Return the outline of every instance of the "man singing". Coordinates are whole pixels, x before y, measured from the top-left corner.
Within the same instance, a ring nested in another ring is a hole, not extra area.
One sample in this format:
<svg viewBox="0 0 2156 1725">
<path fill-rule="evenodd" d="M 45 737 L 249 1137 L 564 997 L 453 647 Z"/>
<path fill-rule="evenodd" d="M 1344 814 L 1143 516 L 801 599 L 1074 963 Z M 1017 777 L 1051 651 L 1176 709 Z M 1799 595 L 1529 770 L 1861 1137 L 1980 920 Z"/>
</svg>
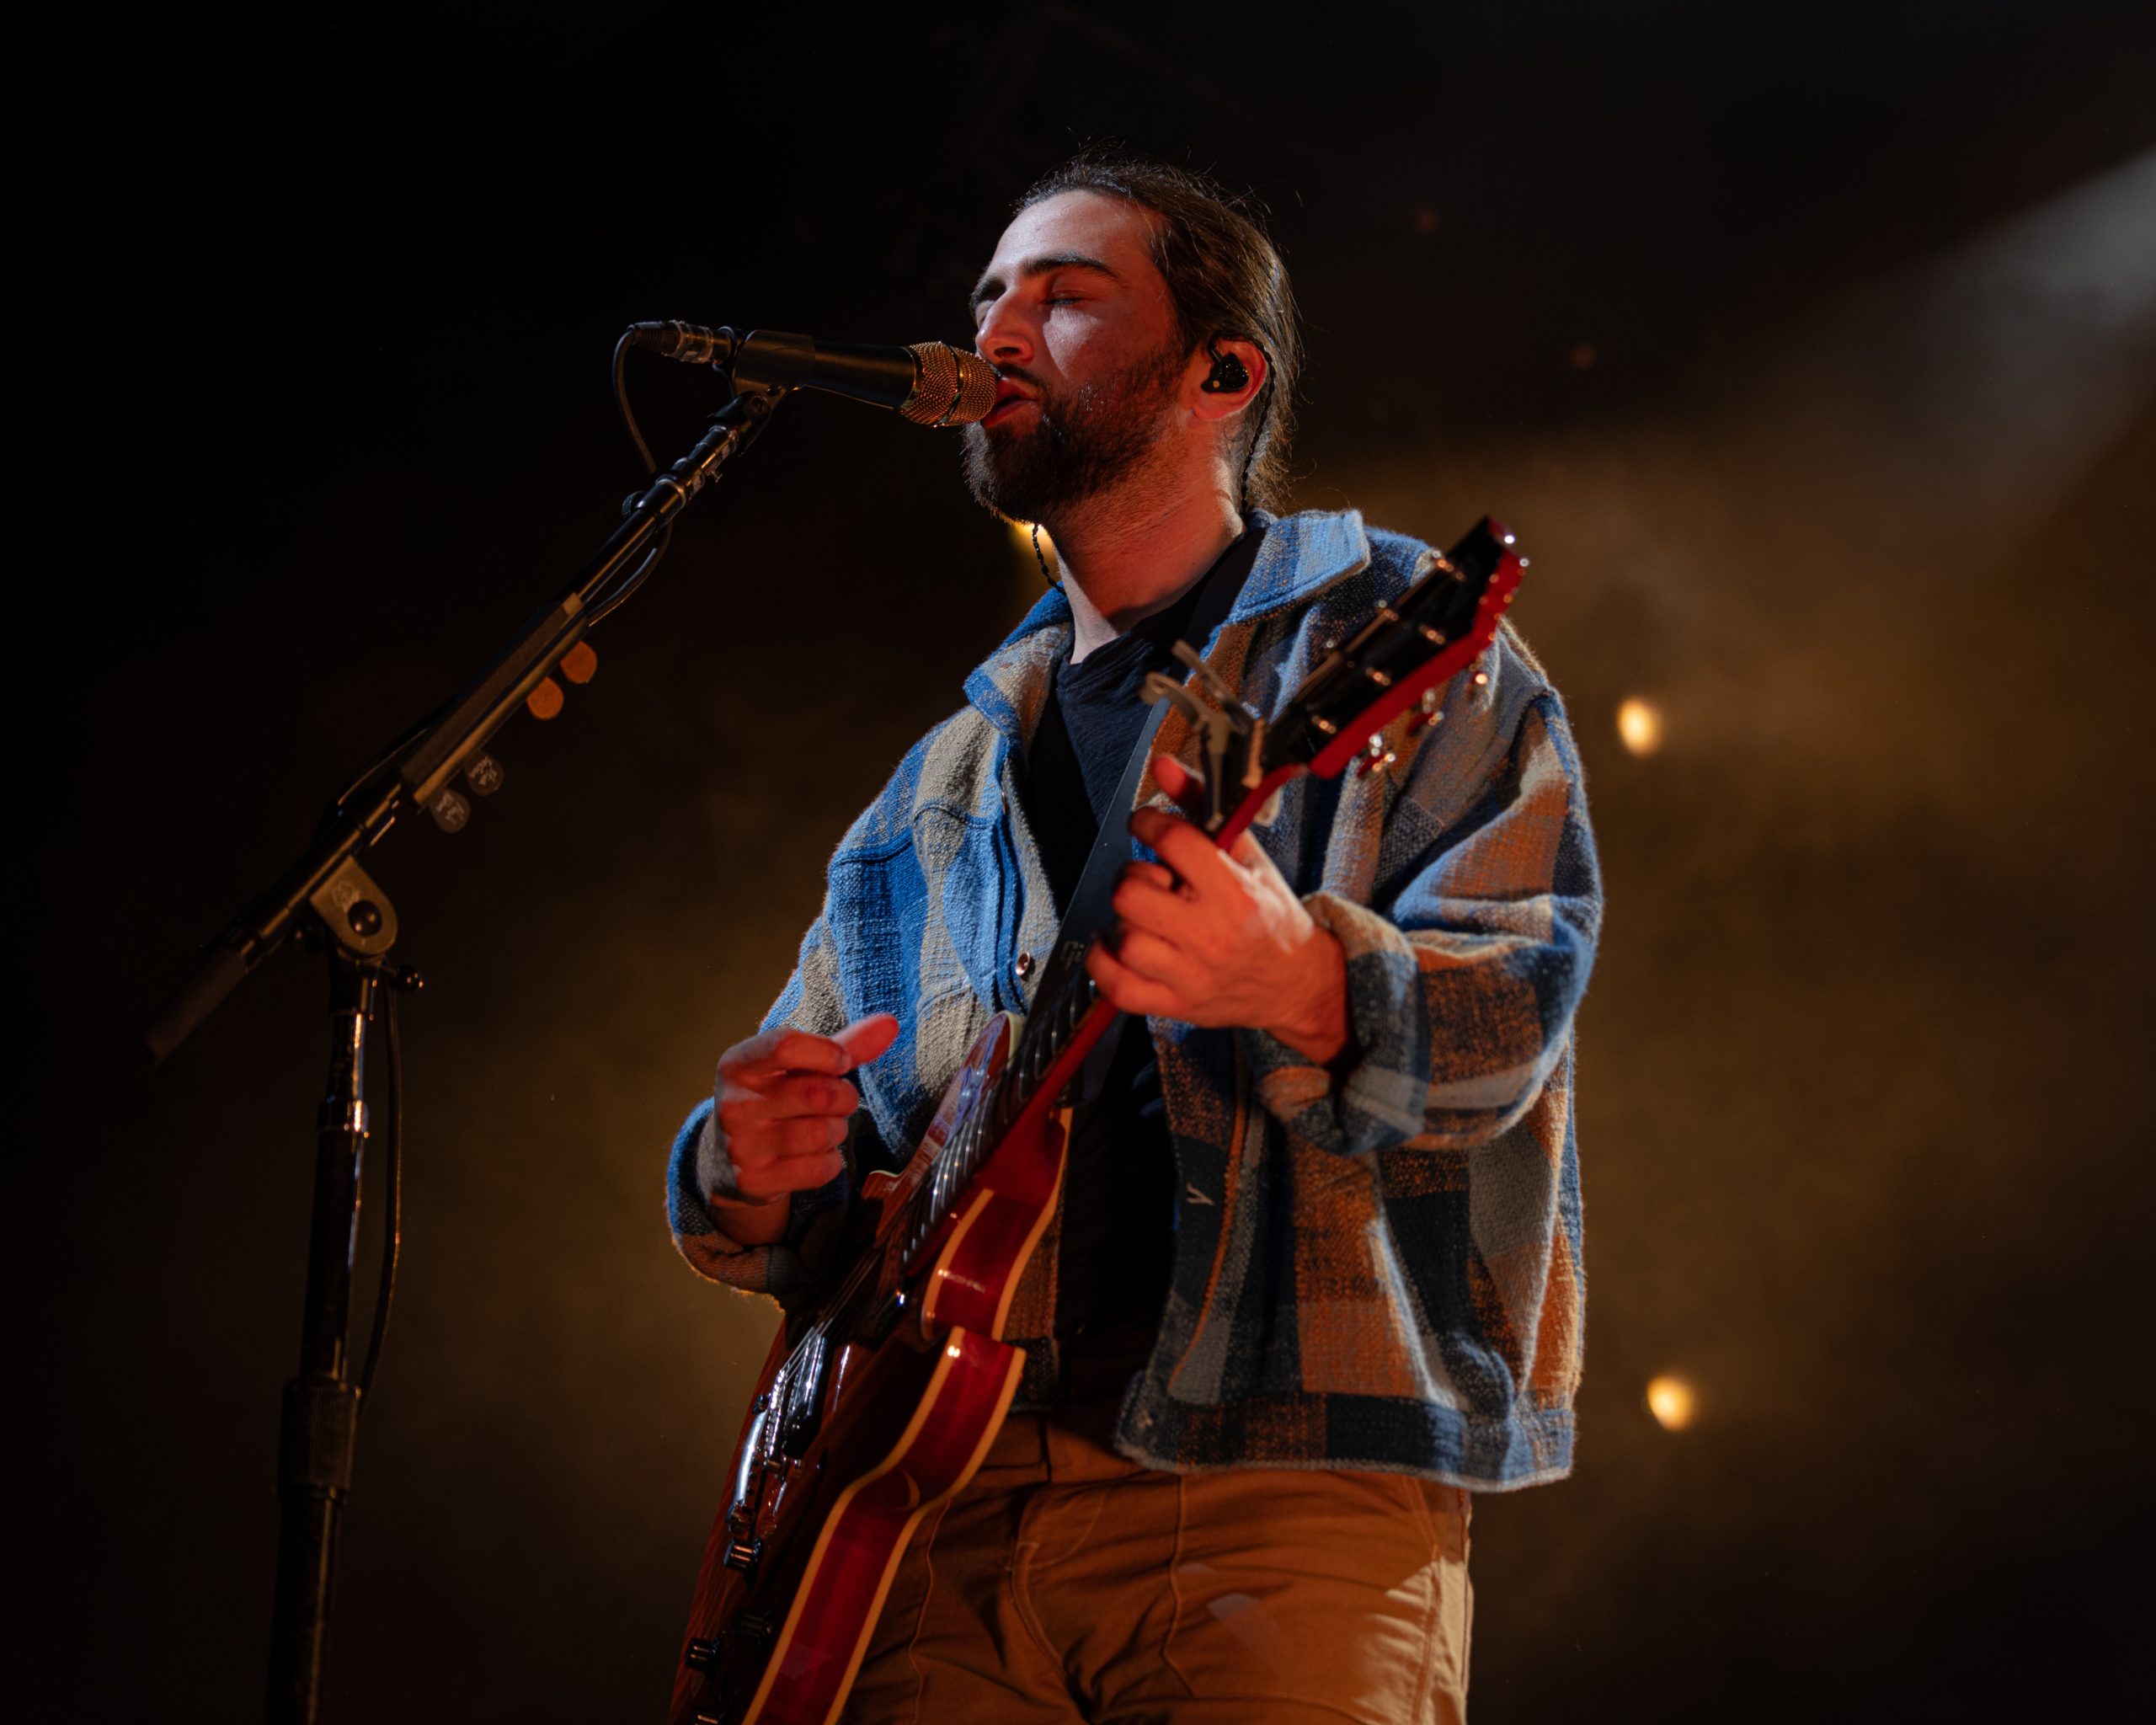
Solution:
<svg viewBox="0 0 2156 1725">
<path fill-rule="evenodd" d="M 1273 711 L 1326 646 L 1421 574 L 1426 547 L 1344 513 L 1269 514 L 1283 496 L 1300 341 L 1284 266 L 1251 216 L 1207 179 L 1137 158 L 1091 153 L 1049 176 L 1024 196 L 973 293 L 977 348 L 1001 379 L 994 411 L 967 431 L 966 478 L 986 507 L 1051 534 L 1062 578 L 966 683 L 967 705 L 918 743 L 839 846 L 796 972 L 758 1034 L 730 1048 L 674 1147 L 669 1211 L 679 1249 L 702 1274 L 790 1302 L 814 1294 L 862 1176 L 902 1162 L 990 1013 L 1027 1010 L 1097 830 L 1112 822 L 1135 841 L 1113 898 L 1123 932 L 1086 964 L 1123 1021 L 1102 1084 L 1074 1116 L 1061 1206 L 1022 1283 L 1006 1338 L 1028 1350 L 1016 1407 L 974 1482 L 915 1531 L 885 1603 L 844 1717 L 860 1722 L 1400 1722 L 1463 1718 L 1470 1651 L 1469 1493 L 1540 1483 L 1569 1471 L 1582 1310 L 1579 1188 L 1572 1111 L 1572 1028 L 1600 924 L 1599 884 L 1575 748 L 1557 692 L 1508 628 L 1444 694 L 1444 719 L 1377 772 L 1290 786 L 1277 820 L 1222 852 L 1148 791 L 1135 810 L 1114 798 L 1147 710 L 1139 692 L 1195 617 L 1225 617 L 1194 644 L 1246 702 Z M 1153 784 L 1180 799 L 1192 770 L 1163 756 Z"/>
</svg>

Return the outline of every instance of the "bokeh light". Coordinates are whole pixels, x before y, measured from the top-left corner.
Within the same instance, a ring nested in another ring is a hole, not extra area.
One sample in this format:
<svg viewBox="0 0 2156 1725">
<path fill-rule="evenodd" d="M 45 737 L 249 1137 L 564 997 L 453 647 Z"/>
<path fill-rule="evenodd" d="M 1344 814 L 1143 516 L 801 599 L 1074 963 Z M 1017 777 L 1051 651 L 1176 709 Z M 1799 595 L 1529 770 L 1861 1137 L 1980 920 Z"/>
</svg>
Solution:
<svg viewBox="0 0 2156 1725">
<path fill-rule="evenodd" d="M 1684 1429 L 1694 1421 L 1697 1409 L 1697 1396 L 1691 1384 L 1684 1378 L 1669 1373 L 1655 1376 L 1647 1385 L 1645 1399 L 1650 1413 L 1663 1429 L 1673 1431 Z"/>
<path fill-rule="evenodd" d="M 1621 702 L 1617 712 L 1617 727 L 1621 740 L 1630 753 L 1644 757 L 1657 751 L 1662 745 L 1664 733 L 1663 720 L 1660 709 L 1653 703 L 1641 697 L 1631 697 Z"/>
</svg>

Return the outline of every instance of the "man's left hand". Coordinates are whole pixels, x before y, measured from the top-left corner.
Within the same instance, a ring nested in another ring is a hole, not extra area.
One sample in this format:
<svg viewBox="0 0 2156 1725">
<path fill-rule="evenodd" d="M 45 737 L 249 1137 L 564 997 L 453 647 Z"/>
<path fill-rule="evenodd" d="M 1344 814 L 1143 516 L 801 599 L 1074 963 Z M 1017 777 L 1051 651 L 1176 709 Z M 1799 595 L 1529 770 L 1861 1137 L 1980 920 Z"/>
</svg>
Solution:
<svg viewBox="0 0 2156 1725">
<path fill-rule="evenodd" d="M 1315 921 L 1247 830 L 1224 852 L 1193 823 L 1159 809 L 1141 809 L 1129 818 L 1130 830 L 1162 860 L 1160 863 L 1132 862 L 1123 871 L 1112 903 L 1123 927 L 1113 952 L 1097 941 L 1086 959 L 1088 972 L 1113 1005 L 1127 1012 L 1166 1017 L 1203 1027 L 1247 1027 L 1265 1030 L 1317 1065 L 1331 1065 L 1347 1049 L 1349 1033 L 1345 959 L 1338 942 Z M 1153 762 L 1155 779 L 1171 797 L 1187 804 L 1201 782 L 1170 756 Z"/>
</svg>

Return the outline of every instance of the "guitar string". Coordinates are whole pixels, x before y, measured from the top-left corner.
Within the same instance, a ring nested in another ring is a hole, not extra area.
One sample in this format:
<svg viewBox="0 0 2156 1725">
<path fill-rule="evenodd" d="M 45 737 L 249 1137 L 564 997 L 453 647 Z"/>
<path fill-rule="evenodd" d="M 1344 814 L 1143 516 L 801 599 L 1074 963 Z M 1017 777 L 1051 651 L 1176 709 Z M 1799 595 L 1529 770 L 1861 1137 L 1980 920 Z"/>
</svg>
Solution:
<svg viewBox="0 0 2156 1725">
<path fill-rule="evenodd" d="M 1038 1087 L 1027 1085 L 1025 1069 L 1037 1047 L 1059 1044 L 1038 1061 L 1042 1076 L 1056 1063 L 1070 1038 L 1090 1014 L 1078 1013 L 1065 1030 L 1059 1032 L 1081 994 L 1091 993 L 1082 971 L 1061 985 L 1044 1012 L 1038 1007 L 1009 1063 L 976 1101 L 953 1135 L 951 1148 L 1000 1111 L 1007 1114 L 1006 1125 L 1034 1101 Z M 957 1159 L 940 1158 L 936 1167 L 938 1177 L 948 1172 L 957 1178 L 925 1180 L 907 1200 L 899 1234 L 907 1258 L 918 1249 L 916 1234 L 922 1240 L 947 1214 L 947 1198 L 967 1188 L 983 1157 L 978 1154 L 989 1141 L 984 1129 Z M 814 1344 L 830 1345 L 840 1319 L 853 1320 L 858 1299 L 867 1290 L 872 1271 L 880 1269 L 885 1254 L 870 1252 L 857 1261 L 787 1356 L 789 1368 Z M 938 1211 L 934 1202 L 940 1190 L 946 1199 L 945 1209 Z"/>
</svg>

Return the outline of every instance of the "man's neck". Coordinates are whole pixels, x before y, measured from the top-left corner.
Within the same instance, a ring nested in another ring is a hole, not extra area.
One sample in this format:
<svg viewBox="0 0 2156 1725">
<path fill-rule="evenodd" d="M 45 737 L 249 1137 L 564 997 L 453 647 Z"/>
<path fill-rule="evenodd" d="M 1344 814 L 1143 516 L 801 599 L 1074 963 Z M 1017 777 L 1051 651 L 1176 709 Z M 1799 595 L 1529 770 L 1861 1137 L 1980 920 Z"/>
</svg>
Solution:
<svg viewBox="0 0 2156 1725">
<path fill-rule="evenodd" d="M 1074 619 L 1073 663 L 1118 638 L 1145 619 L 1173 605 L 1243 531 L 1243 520 L 1224 493 L 1209 489 L 1195 489 L 1169 499 L 1097 498 L 1055 524 L 1053 532 Z"/>
</svg>

